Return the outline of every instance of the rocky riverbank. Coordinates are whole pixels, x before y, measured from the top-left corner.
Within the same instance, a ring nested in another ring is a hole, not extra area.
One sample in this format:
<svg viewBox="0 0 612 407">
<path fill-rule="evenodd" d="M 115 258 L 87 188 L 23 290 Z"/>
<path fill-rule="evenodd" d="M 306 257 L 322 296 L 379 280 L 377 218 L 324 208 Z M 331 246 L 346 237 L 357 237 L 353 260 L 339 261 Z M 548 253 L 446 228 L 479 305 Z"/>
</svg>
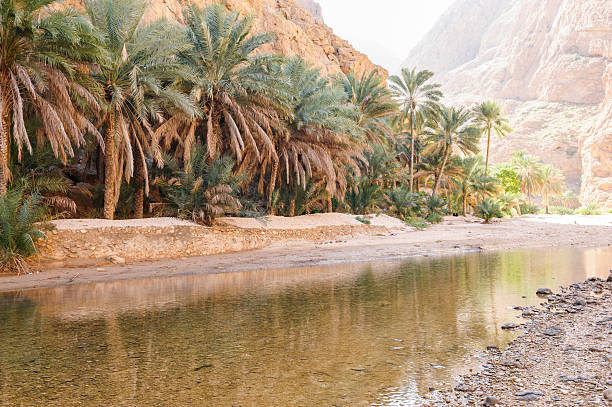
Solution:
<svg viewBox="0 0 612 407">
<path fill-rule="evenodd" d="M 539 294 L 547 301 L 537 307 L 517 308 L 526 322 L 519 324 L 507 323 L 504 328 L 522 331 L 521 335 L 514 339 L 504 351 L 489 346 L 486 362 L 478 372 L 462 376 L 456 386 L 451 389 L 436 390 L 426 396 L 425 406 L 466 406 L 470 405 L 491 406 L 593 406 L 612 405 L 612 272 L 606 281 L 596 278 L 561 289 L 560 293 L 555 294 L 546 289 L 539 290 Z"/>
</svg>

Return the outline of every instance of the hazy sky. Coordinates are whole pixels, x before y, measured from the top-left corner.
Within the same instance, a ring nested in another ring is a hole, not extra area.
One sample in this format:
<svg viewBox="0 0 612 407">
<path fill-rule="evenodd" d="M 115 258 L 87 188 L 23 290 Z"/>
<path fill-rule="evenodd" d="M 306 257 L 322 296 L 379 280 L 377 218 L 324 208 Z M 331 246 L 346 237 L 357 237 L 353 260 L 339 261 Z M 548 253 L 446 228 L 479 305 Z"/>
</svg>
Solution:
<svg viewBox="0 0 612 407">
<path fill-rule="evenodd" d="M 322 7 L 325 23 L 333 29 L 336 34 L 352 43 L 355 48 L 369 56 L 374 62 L 394 71 L 407 56 L 412 47 L 422 38 L 435 23 L 438 18 L 456 0 L 317 0 Z"/>
</svg>

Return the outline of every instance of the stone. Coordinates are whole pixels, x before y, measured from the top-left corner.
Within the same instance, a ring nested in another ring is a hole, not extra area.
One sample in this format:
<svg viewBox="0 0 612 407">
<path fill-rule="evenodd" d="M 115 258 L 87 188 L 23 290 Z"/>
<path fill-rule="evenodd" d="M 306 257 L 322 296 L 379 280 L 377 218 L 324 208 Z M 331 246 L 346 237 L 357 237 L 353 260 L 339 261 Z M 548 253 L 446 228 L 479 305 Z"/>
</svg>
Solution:
<svg viewBox="0 0 612 407">
<path fill-rule="evenodd" d="M 508 330 L 514 329 L 520 326 L 514 323 L 506 323 L 501 326 L 501 329 Z"/>
<path fill-rule="evenodd" d="M 483 404 L 486 407 L 494 406 L 495 405 L 500 404 L 500 400 L 495 397 L 491 396 L 486 396 L 485 400 Z"/>
<path fill-rule="evenodd" d="M 457 385 L 454 389 L 455 391 L 462 392 L 472 392 L 473 390 L 474 389 L 464 383 Z"/>
<path fill-rule="evenodd" d="M 557 336 L 563 331 L 558 327 L 552 327 L 554 328 L 547 329 L 543 331 L 542 332 L 543 335 L 550 336 Z"/>
<path fill-rule="evenodd" d="M 547 288 L 538 288 L 536 292 L 537 295 L 552 295 L 553 293 L 551 289 Z"/>
<path fill-rule="evenodd" d="M 612 401 L 612 388 L 608 388 L 603 392 L 603 396 L 605 400 L 610 401 Z"/>
<path fill-rule="evenodd" d="M 126 260 L 122 257 L 116 255 L 112 255 L 108 257 L 108 261 L 109 261 L 114 264 L 125 264 L 126 262 Z"/>
<path fill-rule="evenodd" d="M 584 306 L 588 303 L 587 302 L 584 298 L 576 298 L 573 303 L 575 305 Z"/>
</svg>

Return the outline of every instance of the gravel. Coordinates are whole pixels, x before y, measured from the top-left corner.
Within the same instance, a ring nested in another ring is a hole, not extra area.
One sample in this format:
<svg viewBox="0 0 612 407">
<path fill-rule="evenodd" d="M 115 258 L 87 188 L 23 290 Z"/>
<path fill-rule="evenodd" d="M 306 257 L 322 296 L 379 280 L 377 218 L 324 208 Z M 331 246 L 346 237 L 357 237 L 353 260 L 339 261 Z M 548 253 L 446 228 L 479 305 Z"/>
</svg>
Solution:
<svg viewBox="0 0 612 407">
<path fill-rule="evenodd" d="M 584 282 L 565 288 L 557 295 L 548 297 L 548 301 L 526 315 L 530 320 L 522 325 L 525 333 L 513 340 L 504 352 L 492 346 L 487 348 L 488 355 L 484 363 L 486 370 L 462 376 L 454 387 L 444 386 L 426 395 L 423 406 L 488 406 L 497 404 L 511 406 L 593 406 L 612 405 L 612 365 L 612 283 L 599 279 L 590 279 Z M 578 307 L 574 305 L 577 298 L 586 300 L 586 305 Z"/>
</svg>

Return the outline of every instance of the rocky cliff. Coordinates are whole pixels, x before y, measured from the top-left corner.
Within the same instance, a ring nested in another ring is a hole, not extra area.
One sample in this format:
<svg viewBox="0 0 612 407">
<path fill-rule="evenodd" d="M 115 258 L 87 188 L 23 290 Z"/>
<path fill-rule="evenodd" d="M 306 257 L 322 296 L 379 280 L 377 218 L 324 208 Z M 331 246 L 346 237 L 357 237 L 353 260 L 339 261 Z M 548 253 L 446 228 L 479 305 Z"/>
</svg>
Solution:
<svg viewBox="0 0 612 407">
<path fill-rule="evenodd" d="M 340 72 L 347 72 L 354 68 L 358 72 L 376 69 L 386 76 L 387 72 L 382 68 L 372 63 L 367 56 L 357 51 L 346 41 L 336 36 L 330 28 L 324 24 L 320 6 L 313 0 L 245 0 L 225 0 L 228 9 L 239 11 L 243 15 L 256 16 L 256 29 L 276 34 L 277 38 L 270 46 L 262 47 L 263 52 L 277 52 L 292 56 L 298 55 L 318 66 L 324 74 L 334 74 Z M 161 17 L 182 21 L 181 9 L 192 0 L 150 0 L 150 4 L 145 19 L 150 21 Z M 82 0 L 67 0 L 63 3 L 76 8 L 82 8 Z M 205 6 L 219 0 L 193 0 L 197 4 Z"/>
<path fill-rule="evenodd" d="M 524 149 L 565 169 L 570 187 L 581 188 L 584 201 L 596 200 L 612 207 L 612 132 L 609 124 L 612 119 L 611 63 L 612 53 L 612 3 L 608 0 L 458 0 L 410 54 L 404 65 L 430 69 L 437 73 L 437 80 L 443 84 L 451 102 L 470 103 L 487 98 L 502 99 L 516 130 L 506 141 L 494 145 L 494 160 L 507 159 L 513 150 Z"/>
</svg>

